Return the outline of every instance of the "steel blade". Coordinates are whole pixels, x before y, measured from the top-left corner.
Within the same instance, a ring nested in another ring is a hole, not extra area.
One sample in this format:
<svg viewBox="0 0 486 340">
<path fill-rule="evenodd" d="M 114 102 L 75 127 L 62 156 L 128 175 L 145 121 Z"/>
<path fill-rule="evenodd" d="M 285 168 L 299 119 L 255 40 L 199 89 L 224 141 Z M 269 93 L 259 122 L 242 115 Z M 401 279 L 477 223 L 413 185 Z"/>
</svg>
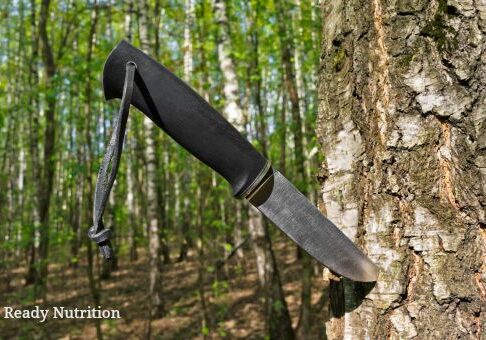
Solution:
<svg viewBox="0 0 486 340">
<path fill-rule="evenodd" d="M 337 273 L 355 281 L 368 282 L 377 281 L 379 268 L 365 255 L 330 221 L 320 213 L 318 209 L 279 172 L 275 171 L 249 199 L 252 204 L 267 217 L 304 250 L 322 264 Z"/>
</svg>

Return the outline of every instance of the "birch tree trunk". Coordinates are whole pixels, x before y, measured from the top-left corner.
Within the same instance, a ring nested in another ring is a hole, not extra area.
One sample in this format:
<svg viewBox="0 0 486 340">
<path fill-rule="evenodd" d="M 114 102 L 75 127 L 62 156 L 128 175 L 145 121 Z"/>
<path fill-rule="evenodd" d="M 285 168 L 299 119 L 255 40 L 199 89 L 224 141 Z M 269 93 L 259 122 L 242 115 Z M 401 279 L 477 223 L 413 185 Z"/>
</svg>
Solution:
<svg viewBox="0 0 486 340">
<path fill-rule="evenodd" d="M 485 217 L 486 193 L 486 30 L 486 3 L 479 1 L 457 1 L 453 0 L 386 2 L 379 0 L 366 2 L 353 0 L 324 2 L 323 39 L 319 87 L 319 109 L 318 134 L 325 160 L 322 172 L 322 193 L 327 215 L 381 267 L 379 281 L 372 287 L 349 281 L 330 278 L 331 300 L 331 315 L 326 325 L 328 337 L 332 339 L 459 339 L 484 339 L 486 295 L 486 221 Z"/>
<path fill-rule="evenodd" d="M 237 128 L 240 133 L 246 136 L 246 125 L 248 122 L 248 118 L 242 108 L 239 97 L 239 88 L 237 76 L 234 63 L 231 54 L 231 42 L 229 32 L 229 27 L 225 4 L 224 0 L 214 0 L 214 7 L 215 19 L 219 27 L 218 46 L 218 59 L 220 68 L 224 78 L 223 90 L 225 98 L 225 105 L 223 110 L 223 114 L 230 123 Z M 235 201 L 235 208 L 237 217 L 235 223 L 233 235 L 235 244 L 240 244 L 243 240 L 243 220 L 241 217 L 242 205 L 244 204 L 240 201 Z M 242 247 L 236 252 L 241 259 L 244 256 Z M 257 214 L 253 214 L 253 218 L 263 218 Z"/>
<path fill-rule="evenodd" d="M 272 339 L 292 339 L 294 334 L 277 267 L 266 222 L 260 212 L 250 205 L 249 218 L 249 230 L 257 262 L 258 275 L 265 300 L 266 323 L 268 335 Z M 225 100 L 224 116 L 244 135 L 247 119 L 241 106 L 239 98 L 239 88 L 237 76 L 231 53 L 231 45 L 225 0 L 215 0 L 214 5 L 216 19 L 219 25 L 218 56 L 224 79 L 224 90 Z"/>
<path fill-rule="evenodd" d="M 147 203 L 149 242 L 150 274 L 149 273 L 150 283 L 150 313 L 152 317 L 160 317 L 163 313 L 163 309 L 161 275 L 161 267 L 162 265 L 160 257 L 161 251 L 160 225 L 158 209 L 159 209 L 156 178 L 156 167 L 157 163 L 154 140 L 155 130 L 155 125 L 148 117 L 144 116 L 143 125 L 146 131 L 145 140 L 145 157 L 147 164 L 147 169 L 146 173 L 147 179 Z M 148 10 L 146 1 L 142 1 L 138 3 L 139 7 L 139 30 L 141 49 L 147 53 L 150 53 L 149 36 Z"/>
<path fill-rule="evenodd" d="M 137 153 L 134 149 L 138 148 L 135 136 L 129 133 L 133 129 L 135 128 L 135 124 L 130 119 L 127 121 L 126 148 L 132 151 L 126 158 L 127 160 L 127 202 L 130 227 L 130 261 L 134 261 L 138 260 L 138 231 L 139 229 L 136 224 L 140 219 L 141 217 L 139 212 L 140 202 L 137 202 L 137 178 L 138 174 L 137 161 Z M 132 41 L 133 4 L 132 0 L 125 0 L 124 3 L 125 16 L 124 21 L 124 30 L 127 41 Z"/>
<path fill-rule="evenodd" d="M 189 184 L 191 176 L 193 159 L 185 159 L 185 163 L 189 165 L 184 168 L 181 175 L 176 176 L 176 182 L 178 190 L 182 187 L 182 201 L 182 211 L 180 214 L 176 214 L 177 217 L 175 223 L 180 226 L 181 236 L 181 243 L 179 252 L 178 261 L 182 261 L 187 259 L 188 251 L 192 242 L 189 230 L 191 218 L 190 204 L 189 200 L 191 189 Z M 184 38 L 183 46 L 184 54 L 184 80 L 189 83 L 193 73 L 193 52 L 192 33 L 195 20 L 195 5 L 194 0 L 185 0 L 185 9 Z"/>
<path fill-rule="evenodd" d="M 184 80 L 189 81 L 192 75 L 193 69 L 193 54 L 192 33 L 192 29 L 194 24 L 195 8 L 194 0 L 185 0 L 184 6 L 185 11 L 184 36 L 183 48 L 184 50 Z"/>
<path fill-rule="evenodd" d="M 137 217 L 140 215 L 137 212 L 136 191 L 134 178 L 136 175 L 136 171 L 133 170 L 135 162 L 131 159 L 135 157 L 134 153 L 127 156 L 127 195 L 128 219 L 128 223 L 130 223 L 130 248 L 129 252 L 130 256 L 130 261 L 136 261 L 138 258 L 138 252 L 137 248 L 138 244 L 137 240 L 138 236 L 138 229 L 136 226 Z M 127 144 L 132 140 L 127 139 Z"/>
</svg>

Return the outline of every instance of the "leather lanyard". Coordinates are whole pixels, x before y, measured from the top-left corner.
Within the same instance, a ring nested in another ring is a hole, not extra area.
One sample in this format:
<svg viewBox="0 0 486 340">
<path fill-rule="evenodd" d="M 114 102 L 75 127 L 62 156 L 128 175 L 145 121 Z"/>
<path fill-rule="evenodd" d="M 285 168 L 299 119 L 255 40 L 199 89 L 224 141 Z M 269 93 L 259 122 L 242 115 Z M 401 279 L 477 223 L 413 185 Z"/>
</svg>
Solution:
<svg viewBox="0 0 486 340">
<path fill-rule="evenodd" d="M 134 79 L 137 65 L 130 60 L 126 65 L 126 71 L 122 98 L 119 111 L 114 123 L 114 128 L 109 143 L 106 148 L 105 153 L 98 175 L 95 189 L 93 211 L 93 225 L 89 228 L 88 235 L 91 239 L 97 243 L 103 256 L 108 260 L 113 259 L 113 253 L 110 242 L 111 230 L 104 227 L 102 219 L 105 208 L 116 176 L 123 147 L 123 143 L 133 91 Z"/>
</svg>

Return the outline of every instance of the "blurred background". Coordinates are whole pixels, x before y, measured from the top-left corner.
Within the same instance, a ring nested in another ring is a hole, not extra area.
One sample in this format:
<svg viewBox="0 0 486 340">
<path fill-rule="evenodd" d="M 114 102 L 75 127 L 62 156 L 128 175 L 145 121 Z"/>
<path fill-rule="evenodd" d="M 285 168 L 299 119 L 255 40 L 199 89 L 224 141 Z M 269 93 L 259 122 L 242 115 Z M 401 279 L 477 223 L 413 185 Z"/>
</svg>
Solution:
<svg viewBox="0 0 486 340">
<path fill-rule="evenodd" d="M 62 306 L 83 308 L 90 306 L 121 310 L 121 320 L 86 319 L 37 321 L 0 319 L 0 336 L 32 338 L 153 338 L 173 339 L 202 338 L 291 338 L 294 332 L 304 338 L 322 336 L 327 297 L 317 265 L 246 203 L 233 199 L 228 183 L 189 154 L 132 107 L 120 167 L 104 218 L 105 224 L 114 231 L 115 262 L 105 263 L 86 234 L 92 222 L 93 196 L 96 176 L 120 101 L 104 101 L 101 83 L 102 67 L 107 56 L 122 38 L 149 54 L 189 84 L 234 124 L 277 168 L 296 184 L 316 205 L 319 186 L 316 175 L 321 160 L 316 146 L 316 86 L 321 40 L 321 9 L 315 0 L 185 0 L 65 1 L 45 0 L 1 0 L 0 5 L 0 297 L 3 306 L 22 308 Z"/>
</svg>

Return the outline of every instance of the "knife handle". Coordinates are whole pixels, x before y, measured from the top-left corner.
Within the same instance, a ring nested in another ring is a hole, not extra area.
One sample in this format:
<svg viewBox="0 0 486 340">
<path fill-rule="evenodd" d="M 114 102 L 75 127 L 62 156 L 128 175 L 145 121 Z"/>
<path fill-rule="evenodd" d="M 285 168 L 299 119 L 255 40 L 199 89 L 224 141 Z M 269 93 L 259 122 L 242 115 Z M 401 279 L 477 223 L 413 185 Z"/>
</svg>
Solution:
<svg viewBox="0 0 486 340">
<path fill-rule="evenodd" d="M 110 54 L 105 64 L 103 72 L 103 88 L 106 99 L 121 98 L 124 84 L 125 65 L 130 61 L 135 62 L 137 66 L 132 99 L 132 104 L 149 117 L 152 121 L 192 154 L 220 174 L 231 184 L 234 196 L 239 197 L 245 197 L 260 181 L 270 168 L 269 162 L 225 119 L 189 86 L 163 66 L 140 50 L 125 41 L 121 41 Z"/>
</svg>

